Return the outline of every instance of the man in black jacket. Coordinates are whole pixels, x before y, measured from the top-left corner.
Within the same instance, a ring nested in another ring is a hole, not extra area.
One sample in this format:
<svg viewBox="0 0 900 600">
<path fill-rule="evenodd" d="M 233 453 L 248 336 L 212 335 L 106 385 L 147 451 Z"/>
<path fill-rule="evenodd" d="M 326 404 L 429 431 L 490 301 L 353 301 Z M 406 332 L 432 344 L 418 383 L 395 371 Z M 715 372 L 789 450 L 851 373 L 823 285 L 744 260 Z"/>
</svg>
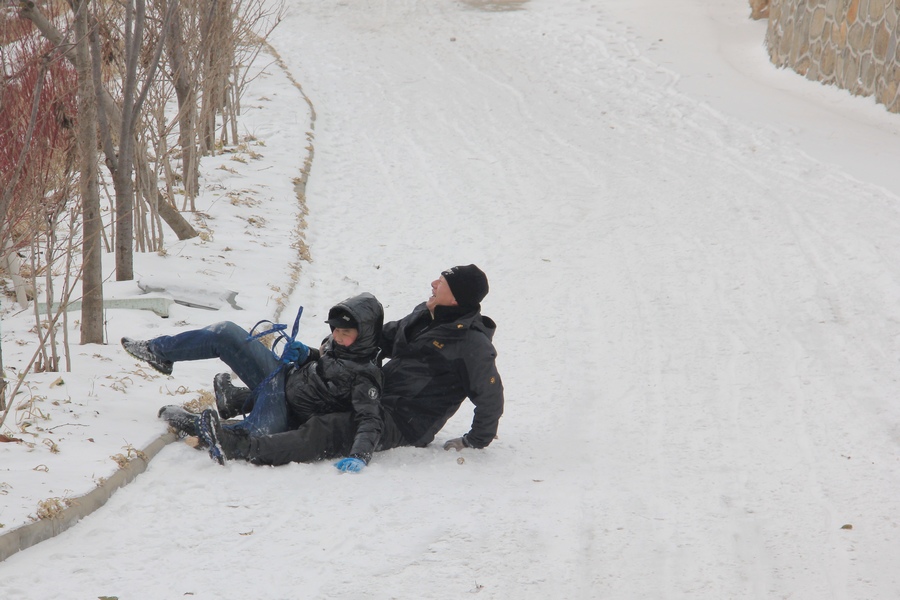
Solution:
<svg viewBox="0 0 900 600">
<path fill-rule="evenodd" d="M 495 365 L 496 352 L 491 342 L 496 326 L 492 320 L 480 314 L 480 303 L 489 290 L 487 277 L 476 265 L 466 265 L 445 270 L 432 284 L 432 296 L 404 318 L 384 325 L 380 344 L 386 358 L 382 404 L 384 411 L 384 427 L 378 451 L 401 446 L 427 446 L 468 396 L 475 406 L 473 422 L 468 433 L 444 443 L 444 449 L 483 448 L 489 445 L 496 435 L 504 403 L 502 382 Z M 345 413 L 315 415 L 298 430 L 270 435 L 247 437 L 231 436 L 227 430 L 217 432 L 225 457 L 261 464 L 277 465 L 292 462 L 309 462 L 346 455 L 355 431 L 352 415 Z"/>
<path fill-rule="evenodd" d="M 495 364 L 496 352 L 491 342 L 497 325 L 480 313 L 480 302 L 488 292 L 488 281 L 483 272 L 474 265 L 454 267 L 443 272 L 432 284 L 432 296 L 404 319 L 386 324 L 382 333 L 381 347 L 385 357 L 391 359 L 384 367 L 385 388 L 382 403 L 399 436 L 395 445 L 427 446 L 467 397 L 476 405 L 470 432 L 445 444 L 445 449 L 483 448 L 489 445 L 496 435 L 504 403 L 502 383 Z"/>
</svg>

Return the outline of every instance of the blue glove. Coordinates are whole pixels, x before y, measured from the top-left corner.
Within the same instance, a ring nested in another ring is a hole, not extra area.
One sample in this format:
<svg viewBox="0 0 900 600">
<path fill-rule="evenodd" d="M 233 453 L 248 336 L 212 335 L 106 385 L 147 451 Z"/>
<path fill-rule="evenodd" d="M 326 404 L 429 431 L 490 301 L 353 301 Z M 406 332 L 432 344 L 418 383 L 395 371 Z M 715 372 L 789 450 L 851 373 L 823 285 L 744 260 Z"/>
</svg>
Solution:
<svg viewBox="0 0 900 600">
<path fill-rule="evenodd" d="M 282 354 L 282 359 L 286 364 L 294 363 L 301 364 L 306 361 L 309 355 L 309 347 L 298 341 L 291 341 L 285 348 Z"/>
<path fill-rule="evenodd" d="M 358 473 L 367 465 L 364 461 L 358 458 L 352 457 L 348 457 L 342 459 L 333 465 L 341 472 Z"/>
</svg>

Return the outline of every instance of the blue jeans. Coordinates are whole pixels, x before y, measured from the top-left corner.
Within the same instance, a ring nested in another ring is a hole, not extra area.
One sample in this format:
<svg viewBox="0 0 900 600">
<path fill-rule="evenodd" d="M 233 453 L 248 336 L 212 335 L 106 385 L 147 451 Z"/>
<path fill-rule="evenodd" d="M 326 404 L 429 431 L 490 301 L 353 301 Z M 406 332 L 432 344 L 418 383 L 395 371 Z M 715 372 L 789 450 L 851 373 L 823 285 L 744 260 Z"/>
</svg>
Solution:
<svg viewBox="0 0 900 600">
<path fill-rule="evenodd" d="M 251 435 L 266 435 L 284 432 L 289 429 L 287 404 L 285 396 L 285 383 L 286 373 L 280 360 L 259 340 L 248 340 L 249 332 L 234 323 L 226 321 L 171 336 L 162 336 L 152 339 L 149 344 L 150 350 L 162 358 L 174 362 L 218 358 L 228 365 L 247 386 L 253 390 L 256 398 L 252 411 L 240 422 L 225 426 L 234 429 L 244 429 Z"/>
</svg>

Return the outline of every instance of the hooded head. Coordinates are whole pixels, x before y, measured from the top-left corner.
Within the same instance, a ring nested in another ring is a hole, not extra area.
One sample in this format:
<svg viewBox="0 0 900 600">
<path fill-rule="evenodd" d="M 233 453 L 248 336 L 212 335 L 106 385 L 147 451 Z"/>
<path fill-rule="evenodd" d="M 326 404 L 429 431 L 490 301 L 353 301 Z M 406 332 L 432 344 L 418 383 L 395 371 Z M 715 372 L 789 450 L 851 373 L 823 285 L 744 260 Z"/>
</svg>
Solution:
<svg viewBox="0 0 900 600">
<path fill-rule="evenodd" d="M 343 354 L 349 354 L 355 357 L 366 357 L 377 352 L 383 324 L 383 308 L 380 302 L 371 293 L 363 293 L 338 303 L 329 310 L 327 322 L 332 328 L 355 328 L 358 332 L 356 340 L 349 347 L 333 346 Z"/>
</svg>

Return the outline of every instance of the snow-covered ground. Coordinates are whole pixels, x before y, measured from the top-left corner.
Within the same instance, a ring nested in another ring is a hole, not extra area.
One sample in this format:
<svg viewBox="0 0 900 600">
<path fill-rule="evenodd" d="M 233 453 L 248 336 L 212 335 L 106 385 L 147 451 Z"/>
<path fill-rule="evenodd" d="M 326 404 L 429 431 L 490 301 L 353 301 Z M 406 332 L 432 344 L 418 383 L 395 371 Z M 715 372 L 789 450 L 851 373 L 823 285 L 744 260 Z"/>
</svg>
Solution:
<svg viewBox="0 0 900 600">
<path fill-rule="evenodd" d="M 229 155 L 205 162 L 202 206 L 211 239 L 171 243 L 165 256 L 141 255 L 137 277 L 203 289 L 236 291 L 239 307 L 207 311 L 175 305 L 168 320 L 144 311 L 109 310 L 108 347 L 74 347 L 74 372 L 29 378 L 43 415 L 34 445 L 0 444 L 0 533 L 26 522 L 43 499 L 81 496 L 116 469 L 110 456 L 146 446 L 166 430 L 155 414 L 159 405 L 195 399 L 222 367 L 214 362 L 177 364 L 172 378 L 149 372 L 119 350 L 119 336 L 148 337 L 229 318 L 247 326 L 264 317 L 288 322 L 303 304 L 302 338 L 315 343 L 328 331 L 323 318 L 332 302 L 369 290 L 384 302 L 388 319 L 399 319 L 430 293 L 429 283 L 446 266 L 475 262 L 491 277 L 491 292 L 482 307 L 498 324 L 497 345 L 507 401 L 499 438 L 485 451 L 443 452 L 439 444 L 466 431 L 472 414 L 466 405 L 429 448 L 385 451 L 360 475 L 341 475 L 327 463 L 267 468 L 232 463 L 223 468 L 181 442 L 165 447 L 141 476 L 71 530 L 0 562 L 3 598 L 408 598 L 799 599 L 892 600 L 900 596 L 900 425 L 900 304 L 900 183 L 895 176 L 900 120 L 872 102 L 771 67 L 762 44 L 766 24 L 748 21 L 746 2 L 686 0 L 677 12 L 666 0 L 428 0 L 328 2 L 293 0 L 271 41 L 285 67 L 272 63 L 246 96 L 244 163 Z M 15 345 L 28 321 L 3 305 L 4 360 L 11 366 L 29 350 Z M 312 145 L 315 151 L 307 190 L 308 215 L 301 215 L 293 189 Z M 312 261 L 298 263 L 297 229 L 303 218 Z M 107 295 L 133 295 L 137 286 L 108 284 Z"/>
</svg>

